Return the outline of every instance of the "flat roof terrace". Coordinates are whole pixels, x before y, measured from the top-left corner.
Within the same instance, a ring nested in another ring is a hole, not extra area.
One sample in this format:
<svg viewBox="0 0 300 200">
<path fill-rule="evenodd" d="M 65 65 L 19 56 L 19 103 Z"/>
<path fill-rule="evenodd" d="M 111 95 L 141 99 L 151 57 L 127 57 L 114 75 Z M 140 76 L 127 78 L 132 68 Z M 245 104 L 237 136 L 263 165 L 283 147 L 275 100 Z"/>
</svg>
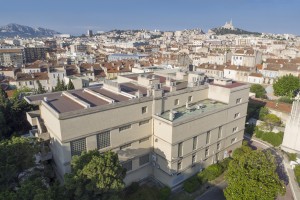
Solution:
<svg viewBox="0 0 300 200">
<path fill-rule="evenodd" d="M 200 101 L 187 105 L 189 106 L 184 106 L 174 109 L 170 110 L 165 112 L 160 115 L 159 116 L 169 121 L 175 122 L 178 120 L 184 119 L 188 117 L 198 116 L 199 115 L 215 110 L 219 109 L 224 108 L 228 105 L 227 104 L 213 100 L 209 99 L 205 99 L 205 100 Z M 173 115 L 170 114 L 171 110 L 173 114 Z"/>
</svg>

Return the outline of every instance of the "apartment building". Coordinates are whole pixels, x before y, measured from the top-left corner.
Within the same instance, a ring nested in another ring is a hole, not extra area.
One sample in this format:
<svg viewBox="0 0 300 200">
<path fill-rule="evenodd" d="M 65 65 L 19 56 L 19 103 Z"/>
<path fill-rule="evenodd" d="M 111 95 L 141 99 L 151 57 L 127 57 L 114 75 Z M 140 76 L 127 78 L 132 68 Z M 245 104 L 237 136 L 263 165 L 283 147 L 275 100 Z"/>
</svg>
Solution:
<svg viewBox="0 0 300 200">
<path fill-rule="evenodd" d="M 252 49 L 242 49 L 234 52 L 231 59 L 231 65 L 237 65 L 242 66 L 253 67 L 258 64 L 261 64 L 262 60 L 262 53 L 258 51 L 256 51 Z"/>
<path fill-rule="evenodd" d="M 26 63 L 30 63 L 34 62 L 38 60 L 45 60 L 46 58 L 46 53 L 48 50 L 48 48 L 42 47 L 28 47 L 24 48 L 24 53 L 25 61 Z"/>
<path fill-rule="evenodd" d="M 119 75 L 116 83 L 106 79 L 102 85 L 83 89 L 45 94 L 25 97 L 26 101 L 32 104 L 39 105 L 39 111 L 27 112 L 27 119 L 32 125 L 37 127 L 37 137 L 42 137 L 50 142 L 50 148 L 53 154 L 54 166 L 58 175 L 61 179 L 64 174 L 70 172 L 71 168 L 70 163 L 73 155 L 80 155 L 82 151 L 97 149 L 101 152 L 110 150 L 118 153 L 119 159 L 127 170 L 125 181 L 127 185 L 134 181 L 139 181 L 150 176 L 170 187 L 174 187 L 209 165 L 231 155 L 232 151 L 241 145 L 243 137 L 249 90 L 248 84 L 235 82 L 229 79 L 216 79 L 210 84 L 206 83 L 204 74 L 196 72 L 180 72 L 173 73 L 155 73 Z"/>
<path fill-rule="evenodd" d="M 5 66 L 12 66 L 20 67 L 24 62 L 23 58 L 24 60 L 23 50 L 22 48 L 0 48 L 0 65 Z"/>
</svg>

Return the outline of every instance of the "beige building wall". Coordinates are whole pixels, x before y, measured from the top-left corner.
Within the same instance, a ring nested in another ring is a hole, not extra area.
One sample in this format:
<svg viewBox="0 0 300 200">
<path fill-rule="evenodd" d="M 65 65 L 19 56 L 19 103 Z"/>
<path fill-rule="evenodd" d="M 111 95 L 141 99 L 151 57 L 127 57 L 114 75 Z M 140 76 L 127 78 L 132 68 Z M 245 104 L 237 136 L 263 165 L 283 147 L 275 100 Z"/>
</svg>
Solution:
<svg viewBox="0 0 300 200">
<path fill-rule="evenodd" d="M 174 187 L 203 168 L 222 159 L 235 149 L 240 146 L 243 138 L 245 120 L 248 100 L 249 85 L 238 85 L 234 87 L 228 87 L 224 85 L 203 85 L 164 94 L 159 90 L 152 90 L 152 96 L 133 99 L 126 101 L 63 113 L 58 113 L 43 100 L 40 106 L 41 117 L 44 121 L 51 138 L 50 147 L 52 151 L 56 170 L 61 179 L 65 173 L 70 172 L 72 142 L 82 140 L 86 146 L 86 150 L 98 149 L 97 138 L 99 134 L 109 131 L 110 138 L 108 146 L 98 150 L 102 152 L 110 150 L 118 153 L 119 158 L 122 163 L 131 163 L 131 167 L 124 181 L 127 185 L 134 181 L 139 181 L 149 176 L 153 177 L 170 187 Z M 186 102 L 192 104 L 208 99 L 223 102 L 223 106 L 195 115 L 187 115 L 173 120 L 162 118 L 161 113 L 182 107 L 186 108 Z M 149 158 L 148 162 L 141 164 L 141 158 Z M 182 155 L 178 153 L 180 144 L 182 144 Z M 196 137 L 196 149 L 192 148 Z M 181 169 L 177 168 L 181 162 Z M 146 113 L 141 111 L 146 109 Z M 207 138 L 209 132 L 209 141 Z"/>
</svg>

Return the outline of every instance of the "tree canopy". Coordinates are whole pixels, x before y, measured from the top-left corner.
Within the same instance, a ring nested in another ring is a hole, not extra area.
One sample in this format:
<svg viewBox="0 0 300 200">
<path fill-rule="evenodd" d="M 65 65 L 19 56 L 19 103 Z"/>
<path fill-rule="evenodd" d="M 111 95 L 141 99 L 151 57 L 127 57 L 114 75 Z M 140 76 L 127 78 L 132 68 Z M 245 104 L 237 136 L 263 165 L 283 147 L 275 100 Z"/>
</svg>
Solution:
<svg viewBox="0 0 300 200">
<path fill-rule="evenodd" d="M 259 199 L 264 200 L 274 199 L 280 194 L 285 194 L 285 187 L 283 182 L 279 178 L 276 172 L 276 168 L 275 159 L 269 151 L 265 152 L 256 150 L 258 151 L 251 151 L 242 153 L 238 156 L 234 156 L 234 159 L 230 162 L 229 167 L 225 176 L 228 183 L 228 187 L 224 190 L 224 194 L 227 200 Z"/>
<path fill-rule="evenodd" d="M 24 132 L 28 131 L 31 127 L 26 118 L 26 112 L 30 111 L 34 109 L 34 106 L 30 105 L 21 97 L 25 94 L 31 90 L 27 88 L 23 88 L 15 91 L 12 97 L 13 98 L 7 98 L 7 97 L 1 90 L 0 93 L 0 139 L 3 138 L 8 138 L 14 133 Z"/>
<path fill-rule="evenodd" d="M 251 84 L 250 91 L 250 92 L 255 93 L 255 97 L 258 98 L 265 98 L 266 94 L 266 90 L 265 89 L 262 85 L 258 84 L 253 84 L 252 86 Z"/>
<path fill-rule="evenodd" d="M 274 93 L 277 96 L 287 96 L 291 98 L 296 96 L 296 91 L 300 89 L 300 79 L 290 74 L 279 78 L 278 81 L 277 79 L 273 85 Z"/>
<path fill-rule="evenodd" d="M 34 154 L 37 153 L 37 147 L 32 139 L 21 137 L 13 137 L 10 139 L 5 139 L 0 142 L 0 184 L 3 189 L 8 188 L 14 183 L 17 182 L 18 175 L 26 169 L 30 168 L 30 167 L 34 166 Z"/>
<path fill-rule="evenodd" d="M 74 156 L 71 163 L 72 173 L 65 175 L 65 186 L 68 192 L 70 199 L 105 199 L 110 197 L 114 195 L 125 187 L 123 180 L 125 178 L 126 172 L 119 162 L 117 154 L 112 152 L 106 152 L 101 154 L 96 150 L 93 151 L 85 152 L 80 156 Z"/>
<path fill-rule="evenodd" d="M 69 82 L 67 86 L 68 91 L 69 90 L 71 90 L 75 89 L 75 88 L 73 83 L 70 79 Z"/>
<path fill-rule="evenodd" d="M 37 80 L 37 82 L 38 88 L 36 92 L 38 93 L 36 94 L 41 94 L 46 93 L 46 91 L 43 87 L 39 80 Z"/>
</svg>

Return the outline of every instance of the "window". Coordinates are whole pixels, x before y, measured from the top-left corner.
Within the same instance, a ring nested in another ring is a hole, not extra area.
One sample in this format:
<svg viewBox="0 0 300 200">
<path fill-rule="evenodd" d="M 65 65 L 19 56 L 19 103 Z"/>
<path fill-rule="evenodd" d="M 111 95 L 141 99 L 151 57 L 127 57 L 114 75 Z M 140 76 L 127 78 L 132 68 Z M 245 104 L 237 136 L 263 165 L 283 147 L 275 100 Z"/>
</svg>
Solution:
<svg viewBox="0 0 300 200">
<path fill-rule="evenodd" d="M 221 143 L 217 143 L 217 150 L 220 150 L 221 145 L 219 144 Z"/>
<path fill-rule="evenodd" d="M 197 137 L 196 135 L 193 139 L 193 149 L 194 151 L 197 147 Z"/>
<path fill-rule="evenodd" d="M 131 143 L 130 143 L 120 146 L 120 150 L 122 150 L 131 146 Z"/>
<path fill-rule="evenodd" d="M 237 99 L 236 100 L 236 104 L 238 104 L 242 102 L 242 100 L 243 99 L 239 98 Z"/>
<path fill-rule="evenodd" d="M 218 135 L 218 139 L 221 138 L 222 134 L 222 126 L 219 127 Z"/>
<path fill-rule="evenodd" d="M 206 140 L 206 144 L 208 144 L 210 141 L 210 131 L 207 132 Z"/>
<path fill-rule="evenodd" d="M 196 161 L 196 155 L 194 155 L 196 154 L 192 155 L 192 165 L 194 165 Z"/>
<path fill-rule="evenodd" d="M 191 102 L 192 100 L 192 96 L 189 96 L 188 98 L 188 102 Z"/>
<path fill-rule="evenodd" d="M 119 128 L 119 132 L 123 131 L 127 129 L 130 129 L 131 127 L 131 125 L 127 125 Z"/>
<path fill-rule="evenodd" d="M 122 163 L 123 169 L 124 167 L 127 171 L 131 171 L 132 169 L 132 160 Z"/>
<path fill-rule="evenodd" d="M 139 157 L 139 165 L 141 166 L 147 163 L 149 163 L 149 154 Z"/>
<path fill-rule="evenodd" d="M 149 123 L 150 120 L 145 120 L 140 122 L 139 121 L 139 126 L 141 126 L 141 125 Z"/>
<path fill-rule="evenodd" d="M 179 105 L 179 99 L 175 99 L 174 104 L 175 105 Z"/>
<path fill-rule="evenodd" d="M 55 74 L 53 74 L 53 78 L 55 78 Z"/>
<path fill-rule="evenodd" d="M 209 154 L 209 148 L 206 148 L 205 151 L 205 156 L 206 158 Z"/>
<path fill-rule="evenodd" d="M 234 139 L 231 139 L 231 144 L 235 142 L 236 140 L 236 138 L 232 138 Z"/>
<path fill-rule="evenodd" d="M 148 138 L 144 138 L 140 140 L 139 139 L 139 143 L 141 143 L 149 140 L 150 137 L 146 137 Z"/>
<path fill-rule="evenodd" d="M 218 161 L 219 161 L 219 153 L 216 153 L 215 156 L 215 160 Z"/>
<path fill-rule="evenodd" d="M 29 85 L 32 85 L 33 84 L 32 81 L 29 81 Z"/>
<path fill-rule="evenodd" d="M 183 152 L 183 143 L 182 142 L 178 144 L 178 157 L 181 157 L 183 154 L 182 150 Z"/>
<path fill-rule="evenodd" d="M 240 113 L 235 113 L 234 118 L 235 119 L 239 117 L 240 115 Z"/>
<path fill-rule="evenodd" d="M 98 149 L 102 149 L 110 146 L 110 131 L 106 131 L 106 132 L 101 133 L 97 135 L 97 145 Z"/>
<path fill-rule="evenodd" d="M 143 106 L 145 107 L 142 107 L 142 114 L 148 113 L 147 112 L 147 106 Z"/>
<path fill-rule="evenodd" d="M 71 142 L 71 156 L 77 155 L 81 155 L 81 152 L 86 151 L 86 139 L 84 138 L 82 139 L 81 139 L 74 141 Z"/>
<path fill-rule="evenodd" d="M 237 132 L 238 128 L 239 127 L 234 127 L 233 129 L 233 133 Z"/>
<path fill-rule="evenodd" d="M 180 161 L 178 161 L 177 168 L 178 172 L 181 168 L 182 170 L 182 164 L 181 159 Z"/>
</svg>

